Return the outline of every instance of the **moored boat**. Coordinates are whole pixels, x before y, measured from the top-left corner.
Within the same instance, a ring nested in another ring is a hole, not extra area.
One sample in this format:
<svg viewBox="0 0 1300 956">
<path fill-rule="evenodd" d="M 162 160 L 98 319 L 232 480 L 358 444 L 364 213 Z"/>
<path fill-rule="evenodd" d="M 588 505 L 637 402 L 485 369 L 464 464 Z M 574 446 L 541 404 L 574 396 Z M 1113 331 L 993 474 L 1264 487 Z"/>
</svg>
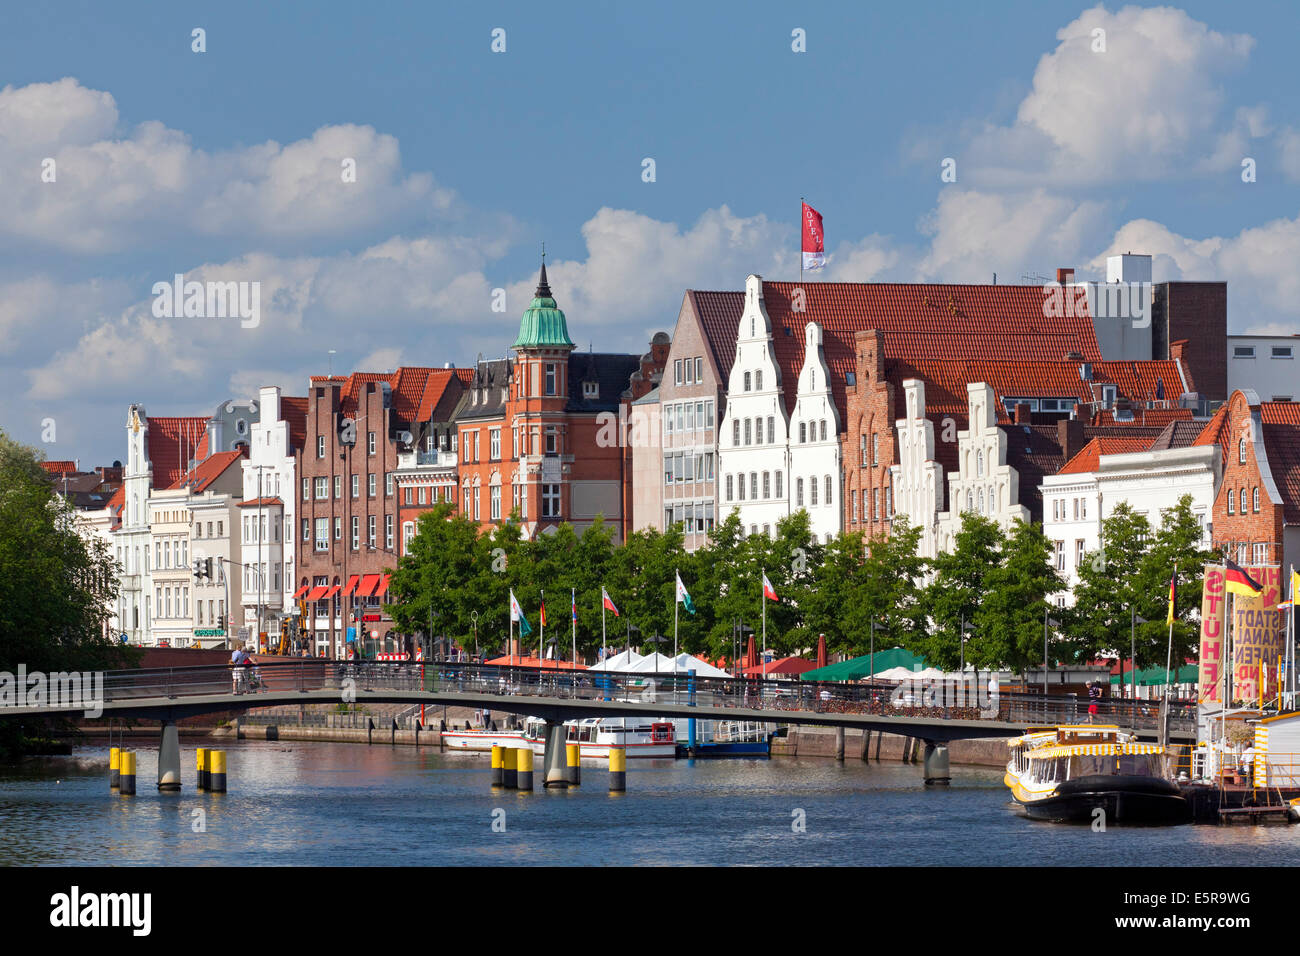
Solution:
<svg viewBox="0 0 1300 956">
<path fill-rule="evenodd" d="M 1013 796 L 1029 817 L 1048 821 L 1117 824 L 1177 824 L 1191 821 L 1191 807 L 1176 784 L 1163 775 L 1164 748 L 1140 742 L 1114 725 L 1064 725 L 1050 730 L 1036 727 L 1011 743 L 1011 755 L 1004 779 Z"/>
</svg>

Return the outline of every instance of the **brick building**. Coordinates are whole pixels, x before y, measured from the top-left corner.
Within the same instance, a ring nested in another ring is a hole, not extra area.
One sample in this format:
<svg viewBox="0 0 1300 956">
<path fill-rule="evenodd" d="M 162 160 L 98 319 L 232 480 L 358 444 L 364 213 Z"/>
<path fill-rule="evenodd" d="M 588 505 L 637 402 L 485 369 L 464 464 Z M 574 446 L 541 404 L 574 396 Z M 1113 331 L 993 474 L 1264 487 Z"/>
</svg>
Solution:
<svg viewBox="0 0 1300 956">
<path fill-rule="evenodd" d="M 543 264 L 534 299 L 522 317 L 513 358 L 478 362 L 455 421 L 460 442 L 459 473 L 462 512 L 486 528 L 499 524 L 516 511 L 526 537 L 568 521 L 580 533 L 599 516 L 614 527 L 617 540 L 624 540 L 629 529 L 632 501 L 632 450 L 626 436 L 631 402 L 652 390 L 659 382 L 669 350 L 666 336 L 657 336 L 645 355 L 578 352 L 568 334 L 566 317 L 552 296 Z"/>
<path fill-rule="evenodd" d="M 1215 547 L 1243 566 L 1279 566 L 1284 570 L 1300 563 L 1300 404 L 1289 402 L 1262 402 L 1252 390 L 1236 390 L 1207 426 L 1195 443 L 1221 445 L 1223 460 L 1223 476 L 1213 507 L 1212 540 Z"/>
<path fill-rule="evenodd" d="M 346 653 L 347 626 L 360 615 L 368 650 L 410 649 L 408 638 L 392 633 L 392 622 L 381 612 L 388 576 L 397 556 L 399 509 L 396 481 L 400 452 L 411 450 L 427 427 L 442 395 L 454 371 L 404 366 L 391 373 L 357 373 L 344 377 L 312 377 L 309 388 L 304 446 L 297 454 L 299 525 L 297 537 L 297 587 L 293 597 L 307 606 L 306 629 L 314 634 L 316 652 L 339 657 Z M 344 427 L 350 423 L 353 441 L 345 442 Z"/>
</svg>

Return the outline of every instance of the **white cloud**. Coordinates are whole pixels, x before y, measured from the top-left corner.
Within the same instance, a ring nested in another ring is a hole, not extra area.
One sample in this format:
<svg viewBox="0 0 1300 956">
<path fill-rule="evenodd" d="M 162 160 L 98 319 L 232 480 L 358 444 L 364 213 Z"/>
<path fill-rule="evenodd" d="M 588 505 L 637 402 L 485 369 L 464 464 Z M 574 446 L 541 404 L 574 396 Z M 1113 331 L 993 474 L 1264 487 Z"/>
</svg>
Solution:
<svg viewBox="0 0 1300 956">
<path fill-rule="evenodd" d="M 1039 59 L 1029 92 L 1019 106 L 1015 121 L 1010 127 L 992 127 L 973 139 L 965 168 L 979 183 L 1012 185 L 1033 174 L 1043 182 L 1076 183 L 1161 177 L 1194 168 L 1206 172 L 1222 171 L 1238 164 L 1248 141 L 1266 133 L 1265 113 L 1258 107 L 1248 107 L 1226 116 L 1221 77 L 1244 66 L 1255 41 L 1247 35 L 1217 33 L 1179 9 L 1125 7 L 1112 14 L 1099 4 L 1059 30 L 1057 47 Z M 1104 30 L 1105 52 L 1095 52 L 1095 30 Z"/>
<path fill-rule="evenodd" d="M 67 79 L 0 91 L 0 167 L 28 172 L 12 179 L 0 193 L 0 236 L 20 244 L 33 240 L 79 254 L 99 254 L 158 244 L 159 238 L 230 237 L 247 241 L 309 239 L 343 236 L 381 224 L 422 223 L 448 210 L 454 194 L 437 186 L 429 173 L 404 173 L 397 139 L 367 126 L 343 125 L 320 127 L 310 138 L 285 144 L 271 142 L 212 153 L 194 147 L 186 134 L 150 120 L 123 136 L 115 135 L 119 117 L 113 97 Z M 42 182 L 42 159 L 55 159 L 56 181 Z M 355 182 L 344 182 L 344 160 L 355 160 Z"/>
</svg>

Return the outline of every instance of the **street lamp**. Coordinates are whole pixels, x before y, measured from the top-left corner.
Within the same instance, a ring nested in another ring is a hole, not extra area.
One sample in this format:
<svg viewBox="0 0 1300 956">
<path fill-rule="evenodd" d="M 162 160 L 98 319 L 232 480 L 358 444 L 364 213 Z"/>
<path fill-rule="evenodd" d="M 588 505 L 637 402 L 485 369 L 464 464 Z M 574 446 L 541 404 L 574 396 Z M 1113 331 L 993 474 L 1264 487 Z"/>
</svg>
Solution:
<svg viewBox="0 0 1300 956">
<path fill-rule="evenodd" d="M 1045 604 L 1044 615 L 1044 662 L 1043 685 L 1045 715 L 1047 706 L 1048 686 L 1048 631 L 1049 625 L 1055 627 L 1061 627 L 1061 622 L 1049 617 L 1048 612 L 1049 605 Z"/>
<path fill-rule="evenodd" d="M 476 661 L 479 657 L 479 648 L 477 634 L 477 621 L 479 616 L 477 611 L 471 611 L 471 619 L 474 636 L 475 646 L 475 655 Z"/>
</svg>

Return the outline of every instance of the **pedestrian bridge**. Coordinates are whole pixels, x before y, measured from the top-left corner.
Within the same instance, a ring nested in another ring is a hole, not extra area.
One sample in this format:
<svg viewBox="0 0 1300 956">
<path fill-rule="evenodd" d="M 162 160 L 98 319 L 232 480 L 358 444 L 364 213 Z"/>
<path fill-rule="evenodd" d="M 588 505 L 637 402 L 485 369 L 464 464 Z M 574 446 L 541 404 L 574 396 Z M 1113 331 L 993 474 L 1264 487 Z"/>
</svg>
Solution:
<svg viewBox="0 0 1300 956">
<path fill-rule="evenodd" d="M 186 717 L 277 706 L 393 704 L 469 707 L 540 718 L 556 729 L 569 720 L 592 717 L 642 716 L 716 719 L 853 728 L 915 738 L 926 741 L 927 775 L 932 755 L 940 750 L 946 777 L 946 743 L 957 739 L 1019 736 L 1029 727 L 1083 721 L 1078 702 L 1068 698 L 977 692 L 976 682 L 949 688 L 928 681 L 899 687 L 775 680 L 704 678 L 678 674 L 609 674 L 439 662 L 347 662 L 291 658 L 259 663 L 254 681 L 252 667 L 207 666 L 113 671 L 104 675 L 102 697 L 90 711 L 85 700 L 48 699 L 38 705 L 0 707 L 0 718 L 72 717 L 158 720 L 162 725 L 161 769 L 177 748 L 175 722 Z M 1156 737 L 1157 717 L 1121 700 L 1099 714 L 1099 722 L 1120 724 L 1147 738 Z M 1171 718 L 1171 741 L 1194 743 L 1194 725 L 1181 711 Z"/>
</svg>

